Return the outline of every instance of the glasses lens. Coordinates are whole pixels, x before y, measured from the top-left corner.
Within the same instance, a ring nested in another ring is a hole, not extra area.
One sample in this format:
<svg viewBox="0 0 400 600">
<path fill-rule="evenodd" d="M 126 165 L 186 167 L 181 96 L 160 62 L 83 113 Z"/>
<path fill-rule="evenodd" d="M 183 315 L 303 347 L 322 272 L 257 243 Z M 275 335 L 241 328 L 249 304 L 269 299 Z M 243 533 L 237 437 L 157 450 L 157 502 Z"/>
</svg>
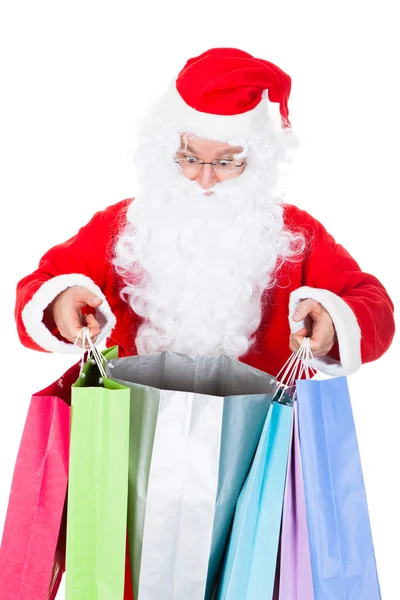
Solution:
<svg viewBox="0 0 400 600">
<path fill-rule="evenodd" d="M 219 173 L 219 174 L 224 173 L 233 173 L 238 172 L 241 168 L 242 165 L 228 160 L 218 160 L 213 163 L 213 164 L 215 171 Z"/>
<path fill-rule="evenodd" d="M 194 157 L 182 157 L 184 158 L 179 158 L 177 162 L 181 169 L 185 171 L 198 171 L 201 165 L 200 161 L 196 158 Z"/>
</svg>

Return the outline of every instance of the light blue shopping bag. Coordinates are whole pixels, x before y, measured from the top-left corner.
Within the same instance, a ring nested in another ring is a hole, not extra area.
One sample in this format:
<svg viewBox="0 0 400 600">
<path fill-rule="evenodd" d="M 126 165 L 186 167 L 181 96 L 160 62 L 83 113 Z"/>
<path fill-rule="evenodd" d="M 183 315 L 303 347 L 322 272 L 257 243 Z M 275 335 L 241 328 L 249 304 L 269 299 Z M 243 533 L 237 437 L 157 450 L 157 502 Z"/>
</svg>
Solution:
<svg viewBox="0 0 400 600">
<path fill-rule="evenodd" d="M 300 380 L 296 383 L 300 443 L 304 482 L 313 581 L 315 600 L 380 600 L 380 593 L 363 476 L 347 381 L 344 376 L 327 380 Z"/>
<path fill-rule="evenodd" d="M 291 438 L 293 410 L 292 406 L 274 402 L 268 413 L 253 463 L 238 500 L 230 540 L 228 546 L 217 597 L 218 600 L 271 600 L 273 592 L 280 531 L 289 447 Z"/>
</svg>

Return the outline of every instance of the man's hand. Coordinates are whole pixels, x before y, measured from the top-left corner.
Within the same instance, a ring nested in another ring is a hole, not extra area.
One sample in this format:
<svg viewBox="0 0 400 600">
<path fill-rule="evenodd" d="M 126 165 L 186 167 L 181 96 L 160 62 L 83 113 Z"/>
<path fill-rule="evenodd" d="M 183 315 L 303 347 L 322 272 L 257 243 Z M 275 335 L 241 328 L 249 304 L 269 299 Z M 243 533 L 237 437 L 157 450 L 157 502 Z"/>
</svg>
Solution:
<svg viewBox="0 0 400 600">
<path fill-rule="evenodd" d="M 305 337 L 310 337 L 310 344 L 312 353 L 314 357 L 319 357 L 327 355 L 337 340 L 336 333 L 332 320 L 327 310 L 318 302 L 312 299 L 304 299 L 298 306 L 292 317 L 293 321 L 299 321 L 305 318 L 305 327 L 295 334 L 291 334 L 289 347 L 292 352 L 297 352 L 301 345 Z"/>
<path fill-rule="evenodd" d="M 101 332 L 101 329 L 93 314 L 84 315 L 81 310 L 83 307 L 88 306 L 96 308 L 102 304 L 103 300 L 86 288 L 82 286 L 73 286 L 68 288 L 58 295 L 52 304 L 52 314 L 56 325 L 61 335 L 70 342 L 74 342 L 83 327 L 87 327 L 93 342 Z M 77 343 L 82 348 L 82 340 L 80 339 Z"/>
</svg>

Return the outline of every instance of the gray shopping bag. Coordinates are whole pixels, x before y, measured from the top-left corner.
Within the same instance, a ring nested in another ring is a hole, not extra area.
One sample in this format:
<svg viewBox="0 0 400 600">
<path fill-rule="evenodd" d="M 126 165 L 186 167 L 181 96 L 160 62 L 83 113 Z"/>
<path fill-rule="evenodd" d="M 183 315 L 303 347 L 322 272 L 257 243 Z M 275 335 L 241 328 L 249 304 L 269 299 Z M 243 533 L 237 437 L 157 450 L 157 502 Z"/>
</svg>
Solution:
<svg viewBox="0 0 400 600">
<path fill-rule="evenodd" d="M 128 357 L 109 361 L 107 375 L 131 389 L 130 471 L 129 478 L 128 526 L 131 554 L 134 594 L 139 600 L 200 600 L 211 598 L 227 541 L 237 499 L 253 458 L 269 408 L 275 387 L 275 378 L 224 355 L 192 357 L 177 353 L 163 352 L 158 354 Z"/>
</svg>

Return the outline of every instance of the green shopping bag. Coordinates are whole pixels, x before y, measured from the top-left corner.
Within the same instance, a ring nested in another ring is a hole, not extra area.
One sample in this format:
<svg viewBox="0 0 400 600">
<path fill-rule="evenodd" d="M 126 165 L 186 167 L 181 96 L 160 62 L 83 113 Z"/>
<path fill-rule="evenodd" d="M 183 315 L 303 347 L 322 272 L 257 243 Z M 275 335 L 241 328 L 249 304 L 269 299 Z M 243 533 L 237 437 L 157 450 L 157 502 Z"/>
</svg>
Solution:
<svg viewBox="0 0 400 600">
<path fill-rule="evenodd" d="M 101 377 L 97 366 L 88 361 L 83 370 L 82 374 L 72 388 L 72 402 L 67 525 L 66 578 L 66 600 L 123 600 L 124 590 L 128 481 L 130 390 L 106 377 Z M 117 357 L 118 349 L 114 347 L 102 352 L 107 360 Z"/>
</svg>

